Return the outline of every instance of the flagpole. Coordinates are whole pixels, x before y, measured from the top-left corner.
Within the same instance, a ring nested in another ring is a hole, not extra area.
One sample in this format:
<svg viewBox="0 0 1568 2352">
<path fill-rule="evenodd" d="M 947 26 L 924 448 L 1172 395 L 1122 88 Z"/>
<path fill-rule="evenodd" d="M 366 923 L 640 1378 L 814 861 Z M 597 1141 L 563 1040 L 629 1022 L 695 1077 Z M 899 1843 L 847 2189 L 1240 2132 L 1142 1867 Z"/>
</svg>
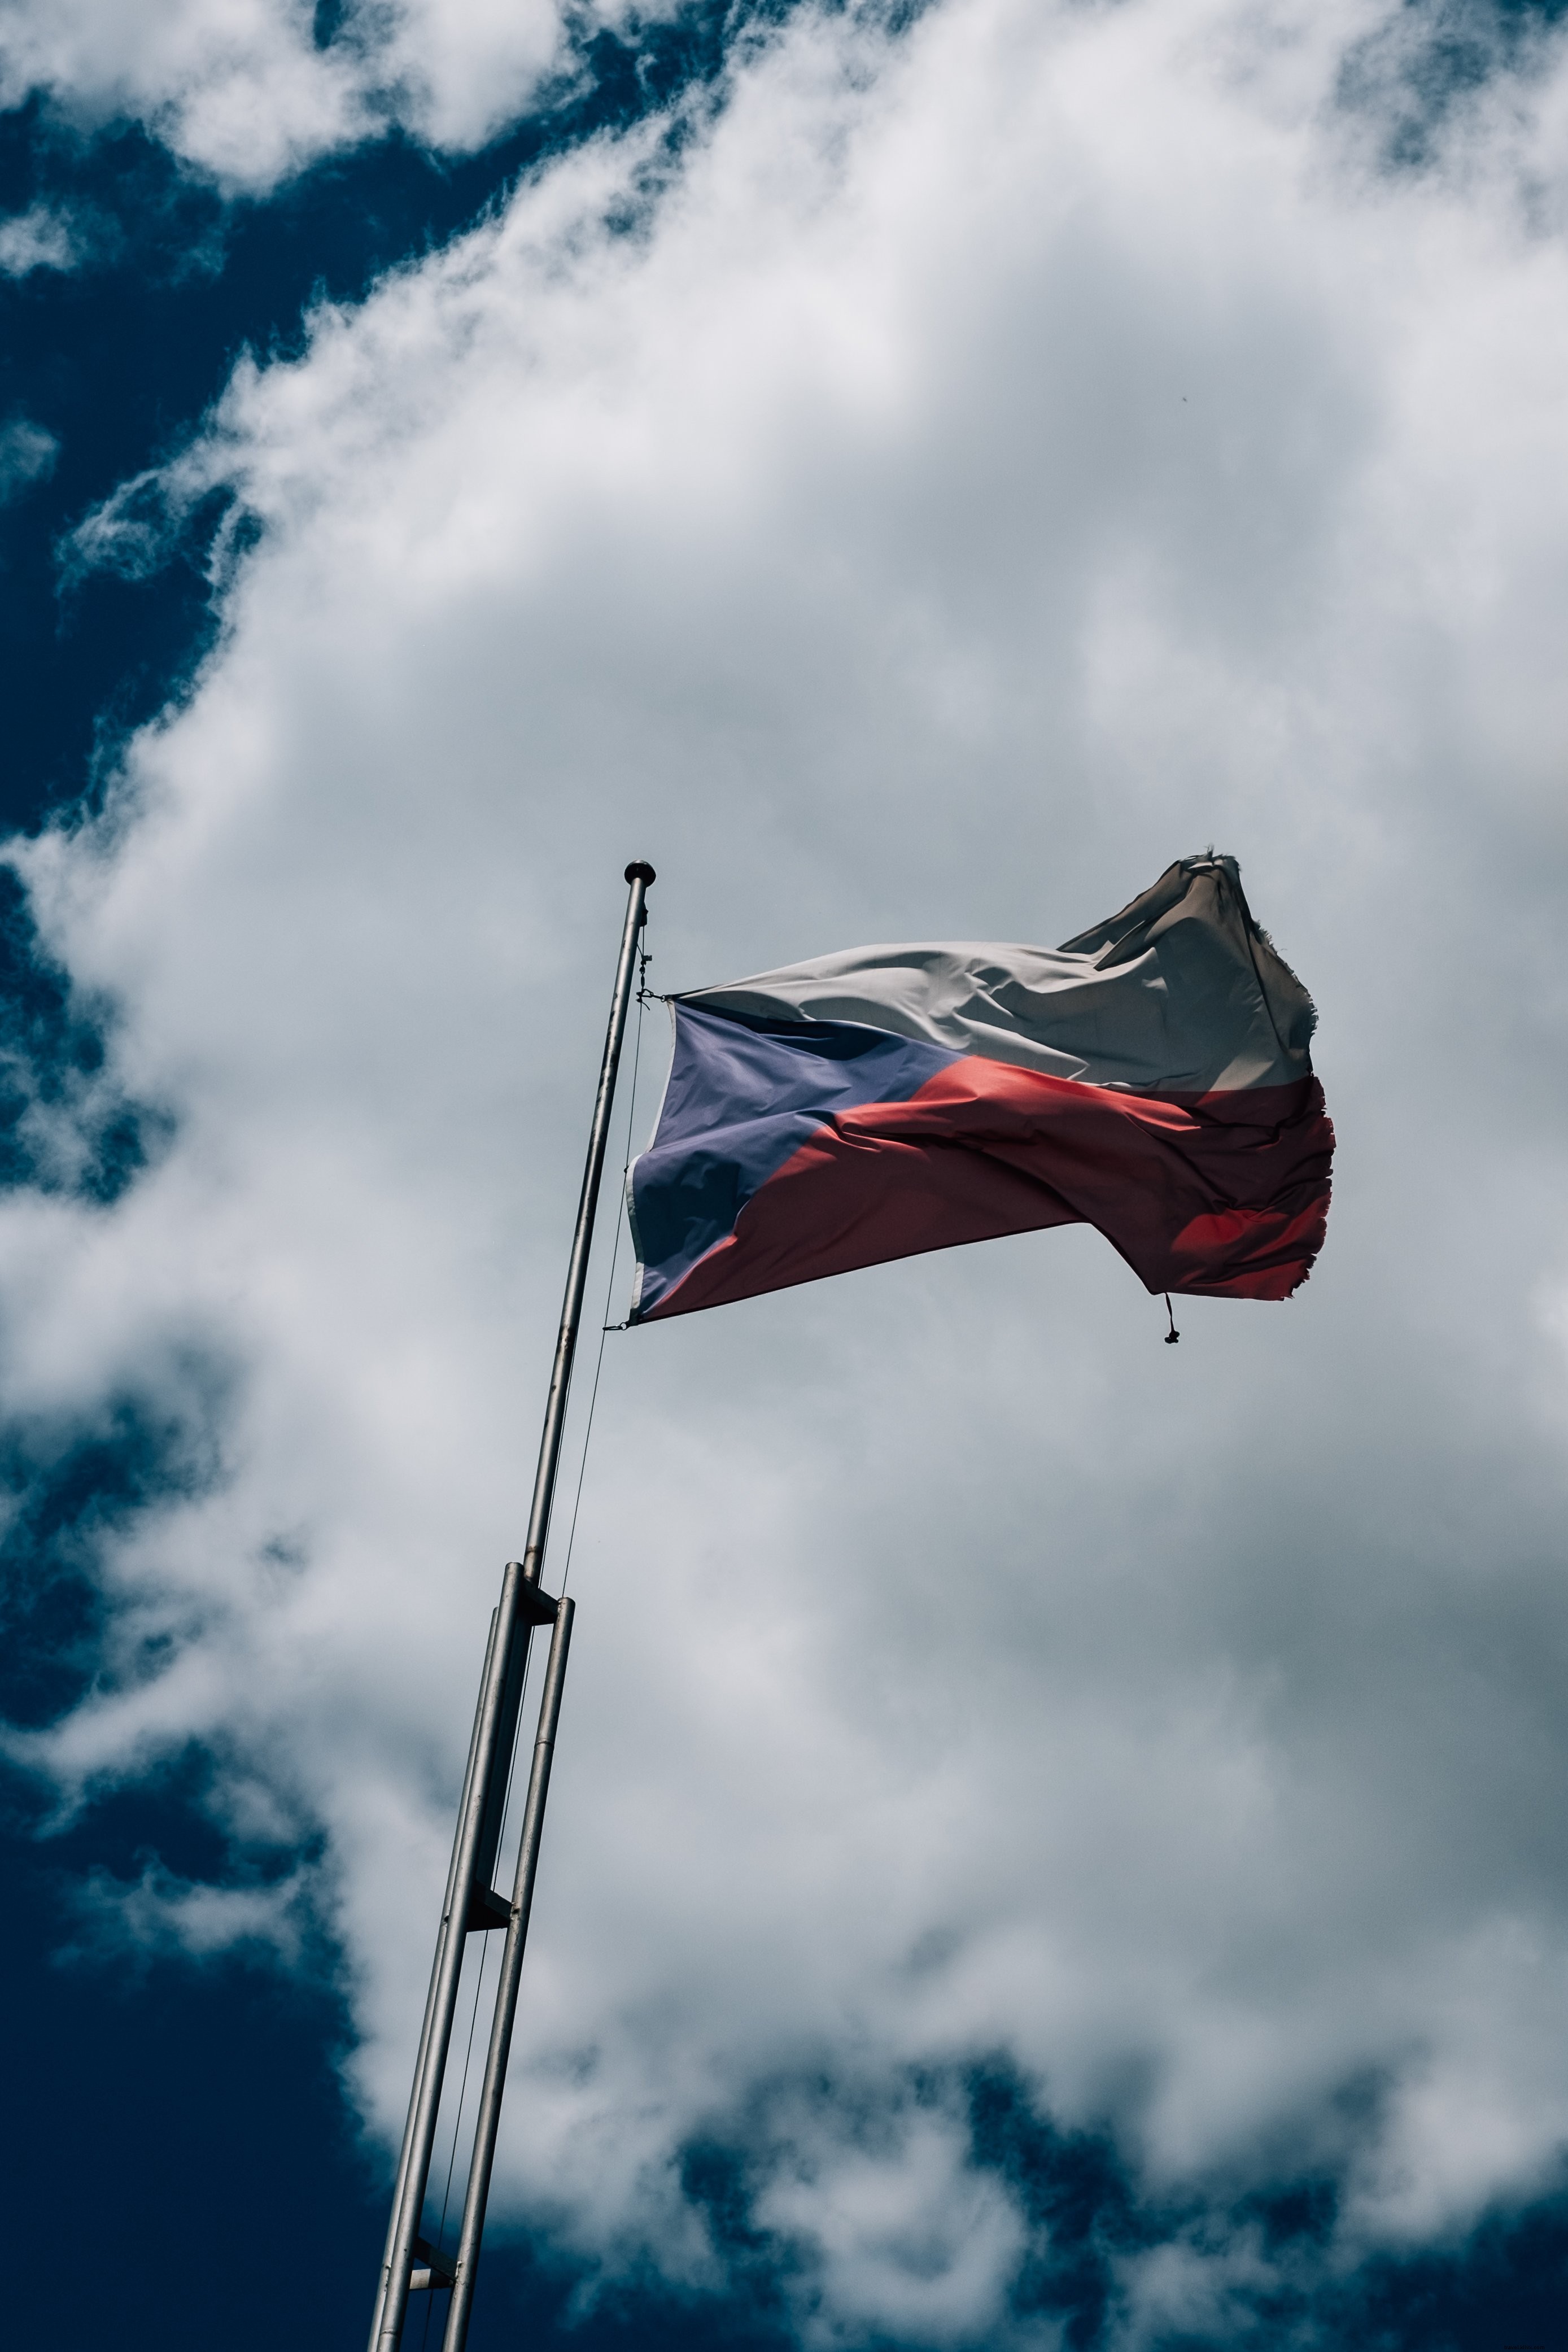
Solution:
<svg viewBox="0 0 1568 2352">
<path fill-rule="evenodd" d="M 476 2130 L 443 2352 L 465 2352 L 513 2028 L 574 1610 L 572 1599 L 562 1596 L 553 1631 L 526 1807 L 511 1908 Z"/>
<path fill-rule="evenodd" d="M 462 2346 L 466 2326 L 511 2030 L 573 1606 L 556 1603 L 540 1586 L 617 1072 L 630 1006 L 639 934 L 646 919 L 646 893 L 655 877 L 653 866 L 638 860 L 625 868 L 629 895 L 545 1414 L 523 1560 L 507 1562 L 487 1650 L 370 2337 L 370 2352 L 398 2352 L 416 2255 L 428 2263 L 420 2282 L 428 2288 L 454 2284 L 454 2265 L 423 2243 L 419 2231 L 467 1934 L 506 1927 L 507 1942 L 465 2214 L 460 2291 L 454 2293 L 447 2336 L 448 2352 Z M 550 1622 L 554 1630 L 513 1899 L 509 1905 L 492 1887 L 505 1793 L 532 1625 Z"/>
</svg>

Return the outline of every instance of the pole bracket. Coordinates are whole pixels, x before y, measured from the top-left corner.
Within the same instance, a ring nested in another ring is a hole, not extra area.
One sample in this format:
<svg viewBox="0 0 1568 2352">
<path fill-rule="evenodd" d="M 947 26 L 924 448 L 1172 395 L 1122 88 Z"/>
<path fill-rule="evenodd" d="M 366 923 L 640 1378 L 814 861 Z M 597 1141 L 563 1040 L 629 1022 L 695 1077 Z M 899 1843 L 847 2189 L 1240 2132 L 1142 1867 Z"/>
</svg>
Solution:
<svg viewBox="0 0 1568 2352">
<path fill-rule="evenodd" d="M 412 2271 L 410 2281 L 410 2293 L 450 2288 L 455 2278 L 455 2261 L 433 2246 L 423 2237 L 416 2237 L 413 2245 L 414 2260 L 422 2266 Z"/>
<path fill-rule="evenodd" d="M 472 1890 L 465 1926 L 465 1934 L 509 1928 L 512 1910 L 510 1903 L 491 1887 L 476 1885 Z"/>
</svg>

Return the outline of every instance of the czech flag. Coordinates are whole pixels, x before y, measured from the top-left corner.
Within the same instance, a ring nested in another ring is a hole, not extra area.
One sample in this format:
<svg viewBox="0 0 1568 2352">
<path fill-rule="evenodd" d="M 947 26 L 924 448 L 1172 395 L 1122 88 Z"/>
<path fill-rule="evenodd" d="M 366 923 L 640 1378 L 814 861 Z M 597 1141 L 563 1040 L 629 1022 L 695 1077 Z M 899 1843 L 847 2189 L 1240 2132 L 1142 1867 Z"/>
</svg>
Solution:
<svg viewBox="0 0 1568 2352">
<path fill-rule="evenodd" d="M 855 949 L 674 999 L 674 1055 L 655 1135 L 630 1172 L 631 1217 L 639 1262 L 631 1319 L 645 1323 L 913 1254 L 1082 1221 L 1103 1232 L 1152 1292 L 1284 1299 L 1305 1279 L 1325 1233 L 1333 1136 L 1308 1050 L 1316 1018 L 1310 997 L 1250 916 L 1235 859 L 1212 854 L 1179 861 L 1119 914 L 1056 950 L 958 942 Z"/>
</svg>

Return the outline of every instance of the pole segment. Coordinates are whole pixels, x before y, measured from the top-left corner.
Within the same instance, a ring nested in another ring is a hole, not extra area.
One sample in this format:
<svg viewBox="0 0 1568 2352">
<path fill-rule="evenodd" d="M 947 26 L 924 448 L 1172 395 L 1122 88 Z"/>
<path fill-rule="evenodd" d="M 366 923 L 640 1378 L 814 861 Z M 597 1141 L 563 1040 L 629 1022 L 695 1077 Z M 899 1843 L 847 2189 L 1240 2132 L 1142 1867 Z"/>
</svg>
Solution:
<svg viewBox="0 0 1568 2352">
<path fill-rule="evenodd" d="M 475 1765 L 459 1820 L 454 1866 L 449 1874 L 449 1892 L 437 1937 L 428 2029 L 415 2082 L 400 2193 L 393 2206 L 371 2352 L 392 2352 L 401 2340 L 414 2249 L 431 2159 L 465 1948 L 466 1919 L 487 1790 L 497 1756 L 507 1663 L 517 1633 L 522 1567 L 515 1560 L 507 1565 L 482 1690 Z"/>
<path fill-rule="evenodd" d="M 427 1995 L 410 2100 L 393 2191 L 392 2214 L 371 2330 L 372 2347 L 378 2339 L 394 2247 L 394 2235 L 405 2193 L 422 2084 L 425 2074 L 447 1922 L 453 1910 L 461 1850 L 463 1825 L 468 1811 L 484 1716 L 484 1701 L 496 1644 L 497 1612 L 492 1612 L 479 1695 L 477 1698 L 437 1943 Z"/>
<path fill-rule="evenodd" d="M 655 877 L 651 865 L 635 861 L 624 870 L 630 890 L 568 1274 L 563 1307 L 547 1401 L 524 1560 L 537 1582 L 542 1567 L 564 1426 L 565 1412 L 584 1296 L 593 1224 L 608 1139 L 613 1091 L 631 1001 L 638 937 L 646 919 L 645 892 Z"/>
<path fill-rule="evenodd" d="M 465 2352 L 511 2042 L 574 1612 L 574 1601 L 563 1596 L 552 1633 L 505 1947 L 476 2125 L 443 2352 Z"/>
<path fill-rule="evenodd" d="M 639 934 L 646 919 L 646 893 L 655 877 L 652 866 L 638 860 L 625 868 L 629 894 L 546 1409 L 523 1561 L 507 1563 L 486 1658 L 435 1955 L 368 2352 L 397 2352 L 401 2340 L 452 2031 L 471 1903 L 481 1862 L 494 1871 L 498 1791 L 508 1763 L 533 1609 L 520 1607 L 522 1584 L 538 1587 L 549 1530 L 617 1072 L 631 1001 Z"/>
</svg>

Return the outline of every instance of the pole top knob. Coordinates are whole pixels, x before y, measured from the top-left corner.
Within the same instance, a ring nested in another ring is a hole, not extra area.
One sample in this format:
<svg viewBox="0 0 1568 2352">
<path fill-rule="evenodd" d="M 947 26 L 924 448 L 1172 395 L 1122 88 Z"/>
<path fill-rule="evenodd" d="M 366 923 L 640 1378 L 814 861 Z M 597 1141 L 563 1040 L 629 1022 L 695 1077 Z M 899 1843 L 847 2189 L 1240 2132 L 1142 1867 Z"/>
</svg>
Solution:
<svg viewBox="0 0 1568 2352">
<path fill-rule="evenodd" d="M 651 886 L 656 878 L 654 868 L 645 861 L 634 861 L 625 867 L 624 878 L 628 884 L 639 879 L 646 886 Z"/>
</svg>

